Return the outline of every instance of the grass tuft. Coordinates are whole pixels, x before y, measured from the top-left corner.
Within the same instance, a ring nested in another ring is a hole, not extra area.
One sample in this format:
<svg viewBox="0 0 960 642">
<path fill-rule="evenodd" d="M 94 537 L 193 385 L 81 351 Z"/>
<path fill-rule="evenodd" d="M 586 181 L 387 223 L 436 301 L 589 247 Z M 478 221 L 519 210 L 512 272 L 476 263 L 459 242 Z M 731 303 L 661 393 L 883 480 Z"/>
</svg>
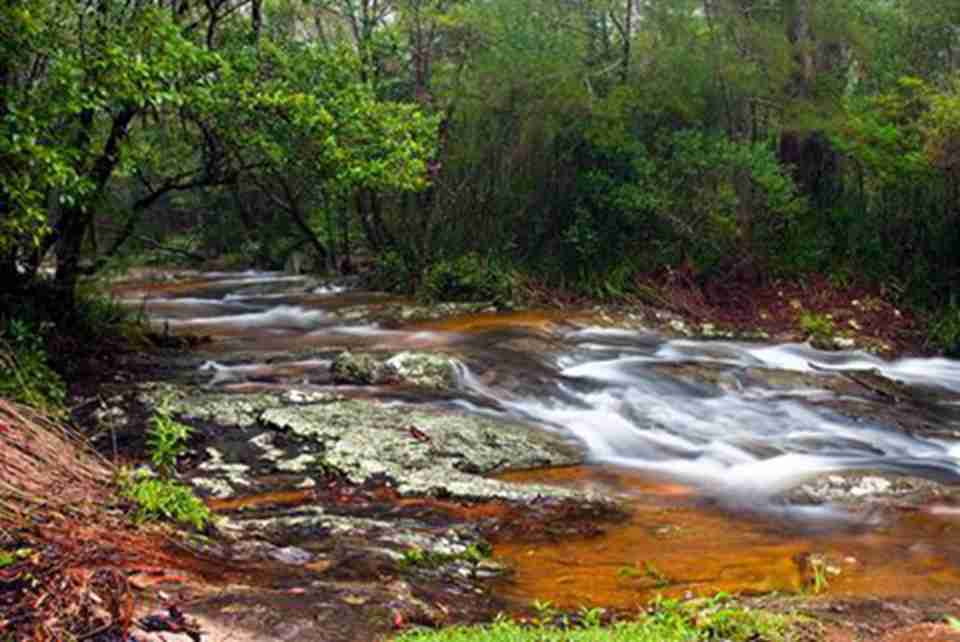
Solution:
<svg viewBox="0 0 960 642">
<path fill-rule="evenodd" d="M 501 617 L 490 625 L 453 627 L 439 630 L 415 630 L 399 636 L 394 642 L 691 642 L 711 640 L 733 642 L 789 642 L 794 639 L 793 630 L 800 620 L 796 617 L 770 613 L 741 606 L 724 594 L 711 599 L 683 602 L 667 599 L 658 599 L 650 612 L 633 621 L 617 621 L 604 625 L 597 611 L 588 611 L 589 617 L 574 618 L 575 624 L 551 624 L 556 618 L 535 618 L 533 623 L 515 622 Z"/>
</svg>

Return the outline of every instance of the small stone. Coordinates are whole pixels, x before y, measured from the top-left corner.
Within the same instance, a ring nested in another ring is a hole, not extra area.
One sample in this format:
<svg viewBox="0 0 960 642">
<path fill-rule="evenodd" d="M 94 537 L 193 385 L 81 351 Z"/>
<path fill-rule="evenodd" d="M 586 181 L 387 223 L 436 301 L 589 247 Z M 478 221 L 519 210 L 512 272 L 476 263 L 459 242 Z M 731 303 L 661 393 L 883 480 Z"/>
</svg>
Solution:
<svg viewBox="0 0 960 642">
<path fill-rule="evenodd" d="M 363 605 L 367 603 L 368 599 L 364 597 L 359 595 L 351 594 L 352 595 L 347 595 L 341 598 L 342 601 L 350 605 L 357 606 Z"/>
<path fill-rule="evenodd" d="M 285 564 L 296 565 L 302 565 L 308 563 L 313 559 L 313 555 L 306 551 L 297 547 L 290 546 L 273 550 L 269 553 L 270 557 Z"/>
<path fill-rule="evenodd" d="M 669 326 L 675 331 L 682 334 L 686 335 L 689 333 L 689 329 L 685 323 L 682 320 L 674 319 L 670 321 Z"/>
<path fill-rule="evenodd" d="M 846 350 L 855 348 L 856 344 L 855 340 L 851 338 L 843 337 L 835 337 L 833 340 L 833 344 L 837 349 Z"/>
</svg>

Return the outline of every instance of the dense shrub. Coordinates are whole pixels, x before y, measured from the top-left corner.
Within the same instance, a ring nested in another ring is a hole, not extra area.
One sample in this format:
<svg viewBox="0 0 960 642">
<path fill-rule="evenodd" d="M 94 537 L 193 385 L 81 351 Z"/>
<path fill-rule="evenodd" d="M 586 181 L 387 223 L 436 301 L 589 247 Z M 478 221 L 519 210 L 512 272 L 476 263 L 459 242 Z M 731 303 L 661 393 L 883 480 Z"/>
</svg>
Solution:
<svg viewBox="0 0 960 642">
<path fill-rule="evenodd" d="M 617 258 L 645 253 L 647 269 L 686 261 L 700 272 L 722 271 L 743 263 L 765 266 L 776 261 L 781 253 L 785 230 L 806 211 L 805 203 L 769 145 L 734 142 L 724 135 L 697 130 L 683 130 L 659 136 L 651 144 L 622 152 L 629 154 L 629 170 L 616 176 L 594 172 L 591 176 L 593 198 L 581 207 L 581 214 L 566 235 L 573 242 L 581 260 L 593 265 Z M 638 248 L 624 247 L 624 241 L 632 241 Z M 646 243 L 646 235 L 652 235 L 657 241 Z"/>
<path fill-rule="evenodd" d="M 510 271 L 494 260 L 483 257 L 475 253 L 469 253 L 453 259 L 439 261 L 428 268 L 424 276 L 422 285 L 418 293 L 424 301 L 435 302 L 441 301 L 458 302 L 489 301 L 499 305 L 508 303 L 512 296 L 514 279 Z"/>
<path fill-rule="evenodd" d="M 46 410 L 56 410 L 63 406 L 66 394 L 65 384 L 58 374 L 50 367 L 44 335 L 45 328 L 20 319 L 11 319 L 4 321 L 0 320 L 0 397 Z"/>
<path fill-rule="evenodd" d="M 420 279 L 418 271 L 411 261 L 398 251 L 390 250 L 379 255 L 371 273 L 367 277 L 367 285 L 374 289 L 390 292 L 413 294 L 418 286 Z"/>
</svg>

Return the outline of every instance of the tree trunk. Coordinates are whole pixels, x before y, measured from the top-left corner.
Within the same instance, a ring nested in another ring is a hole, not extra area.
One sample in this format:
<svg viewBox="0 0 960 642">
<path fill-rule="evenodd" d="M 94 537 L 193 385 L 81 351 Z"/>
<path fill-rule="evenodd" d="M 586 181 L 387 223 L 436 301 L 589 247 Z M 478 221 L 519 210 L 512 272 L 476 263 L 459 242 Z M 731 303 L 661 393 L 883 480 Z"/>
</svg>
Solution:
<svg viewBox="0 0 960 642">
<path fill-rule="evenodd" d="M 253 40 L 254 44 L 259 44 L 262 27 L 262 0 L 252 0 L 251 7 L 251 23 Z"/>
<path fill-rule="evenodd" d="M 76 286 L 81 275 L 81 269 L 80 264 L 85 233 L 90 224 L 91 215 L 81 207 L 77 206 L 65 211 L 62 216 L 57 249 L 57 269 L 55 277 L 55 286 L 58 290 L 64 313 L 72 310 L 75 306 Z"/>
<path fill-rule="evenodd" d="M 837 155 L 821 131 L 800 131 L 795 128 L 788 128 L 782 133 L 779 145 L 779 156 L 781 163 L 791 166 L 794 179 L 801 191 L 809 196 L 815 201 L 829 199 L 836 184 L 839 165 Z M 812 20 L 813 0 L 793 0 L 787 21 L 787 37 L 793 48 L 795 67 L 787 94 L 795 100 L 803 102 L 815 100 L 814 89 L 819 69 L 817 62 L 818 46 L 811 26 Z M 825 56 L 824 64 L 828 67 L 822 71 L 829 70 L 829 56 Z"/>
<path fill-rule="evenodd" d="M 100 203 L 113 172 L 119 162 L 119 148 L 127 134 L 129 125 L 138 111 L 133 108 L 129 108 L 113 117 L 109 134 L 103 150 L 94 162 L 88 174 L 94 187 L 89 197 L 83 201 L 63 211 L 52 237 L 58 244 L 55 284 L 60 293 L 66 310 L 72 310 L 75 302 L 75 288 L 81 274 L 80 264 L 85 236 L 93 220 L 95 206 Z M 88 145 L 94 117 L 92 111 L 83 115 L 83 129 L 80 134 L 81 150 Z"/>
</svg>

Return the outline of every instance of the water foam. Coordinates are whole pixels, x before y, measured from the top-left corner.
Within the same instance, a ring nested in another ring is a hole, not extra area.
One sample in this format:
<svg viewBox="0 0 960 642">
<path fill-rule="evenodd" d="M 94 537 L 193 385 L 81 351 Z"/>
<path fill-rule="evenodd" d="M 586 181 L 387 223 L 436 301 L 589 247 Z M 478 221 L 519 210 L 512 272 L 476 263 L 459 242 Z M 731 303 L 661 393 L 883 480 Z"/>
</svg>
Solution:
<svg viewBox="0 0 960 642">
<path fill-rule="evenodd" d="M 592 330 L 578 333 L 578 348 L 557 358 L 561 383 L 536 395 L 517 399 L 481 385 L 478 377 L 468 371 L 461 374 L 461 384 L 473 393 L 496 399 L 509 415 L 574 434 L 586 447 L 592 459 L 669 475 L 721 496 L 747 498 L 758 504 L 819 475 L 858 470 L 880 470 L 960 481 L 960 445 L 914 435 L 877 422 L 852 420 L 809 402 L 835 398 L 827 389 L 773 390 L 743 384 L 736 371 L 749 367 L 820 373 L 822 368 L 859 370 L 874 369 L 889 377 L 954 389 L 960 382 L 960 363 L 942 359 L 911 359 L 888 363 L 862 352 L 826 353 L 801 344 L 769 346 L 728 342 L 667 341 L 651 346 L 649 335 L 638 335 L 634 344 L 626 331 Z M 656 371 L 657 364 L 688 363 L 692 361 L 721 366 L 731 385 L 696 384 Z"/>
<path fill-rule="evenodd" d="M 290 306 L 282 305 L 259 311 L 241 314 L 173 320 L 169 320 L 170 327 L 189 328 L 199 326 L 205 326 L 232 328 L 267 328 L 308 330 L 314 328 L 325 320 L 329 318 L 327 314 L 318 310 L 309 310 L 299 306 Z"/>
</svg>

